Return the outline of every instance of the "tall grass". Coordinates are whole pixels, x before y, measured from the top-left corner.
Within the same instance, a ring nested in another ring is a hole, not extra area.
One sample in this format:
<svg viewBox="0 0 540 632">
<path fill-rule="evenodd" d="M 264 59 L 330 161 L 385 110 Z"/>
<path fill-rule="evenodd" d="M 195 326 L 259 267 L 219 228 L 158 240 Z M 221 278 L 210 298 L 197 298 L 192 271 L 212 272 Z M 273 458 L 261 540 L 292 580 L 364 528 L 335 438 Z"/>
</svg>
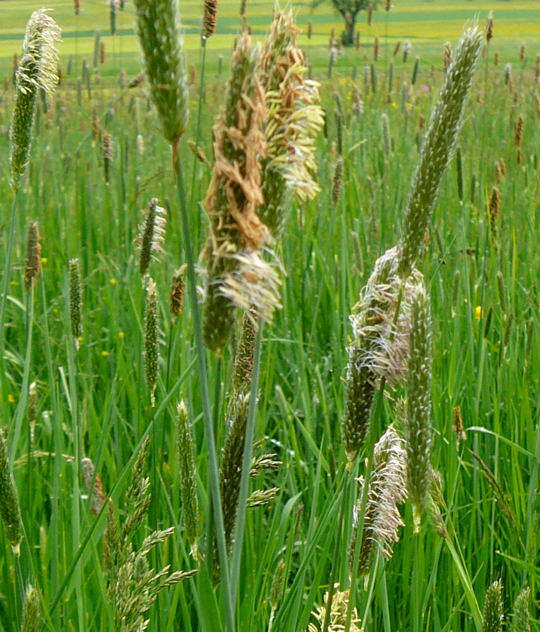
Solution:
<svg viewBox="0 0 540 632">
<path fill-rule="evenodd" d="M 127 520 L 132 477 L 149 438 L 149 464 L 140 466 L 152 489 L 148 510 L 132 538 L 133 551 L 145 551 L 145 537 L 176 526 L 167 541 L 143 555 L 150 568 L 200 572 L 162 590 L 149 614 L 149 630 L 269 630 L 317 630 L 334 621 L 371 630 L 477 630 L 500 619 L 539 625 L 533 601 L 538 592 L 538 479 L 540 466 L 538 296 L 538 92 L 533 55 L 519 63 L 519 49 L 492 65 L 497 38 L 495 29 L 483 75 L 475 81 L 460 139 L 460 163 L 449 165 L 425 240 L 420 263 L 432 302 L 431 464 L 441 475 L 431 522 L 423 519 L 417 535 L 410 502 L 400 506 L 402 526 L 390 560 L 374 551 L 369 579 L 350 582 L 350 545 L 357 488 L 346 472 L 340 425 L 346 408 L 344 382 L 350 336 L 348 316 L 381 253 L 394 245 L 404 218 L 408 186 L 420 154 L 424 128 L 444 75 L 443 45 L 436 68 L 419 62 L 414 86 L 410 86 L 412 63 L 395 56 L 391 72 L 384 53 L 375 64 L 376 91 L 361 78 L 326 81 L 326 54 L 313 54 L 312 76 L 320 81 L 327 121 L 316 143 L 317 180 L 321 191 L 314 200 L 289 201 L 277 250 L 284 269 L 280 309 L 259 336 L 250 410 L 255 456 L 282 465 L 260 469 L 258 478 L 245 477 L 241 498 L 279 488 L 271 503 L 241 510 L 243 537 L 233 551 L 229 611 L 222 564 L 212 558 L 220 524 L 211 508 L 209 481 L 218 474 L 209 472 L 209 423 L 215 438 L 217 462 L 225 445 L 237 345 L 227 344 L 219 361 L 195 341 L 197 288 L 191 277 L 190 310 L 169 312 L 170 277 L 186 260 L 188 229 L 194 256 L 203 245 L 208 227 L 201 205 L 212 174 L 211 126 L 223 100 L 225 73 L 219 78 L 209 50 L 203 84 L 190 86 L 191 121 L 184 136 L 196 138 L 199 158 L 193 157 L 186 142 L 178 145 L 178 162 L 184 170 L 179 198 L 168 145 L 143 87 L 125 88 L 105 77 L 116 62 L 109 54 L 78 100 L 77 75 L 67 76 L 53 99 L 39 101 L 29 172 L 20 189 L 14 221 L 11 266 L 2 270 L 7 292 L 2 298 L 4 366 L 1 409 L 24 528 L 21 561 L 15 573 L 9 533 L 1 529 L 0 627 L 9 632 L 41 611 L 45 630 L 116 631 L 103 545 L 109 502 L 93 512 L 98 479 L 122 526 Z M 140 282 L 139 213 L 153 197 L 168 211 L 162 252 L 144 265 L 153 280 L 158 367 L 153 407 L 148 392 L 144 350 L 147 285 Z M 178 405 L 182 400 L 182 433 L 192 435 L 195 472 L 187 487 L 196 490 L 206 537 L 199 537 L 197 557 L 192 555 L 195 528 L 185 518 L 186 466 L 179 448 Z M 401 433 L 395 405 L 376 390 L 369 436 L 354 471 L 369 476 L 372 446 L 391 423 Z M 29 295 L 24 286 L 27 224 L 37 220 L 41 239 L 41 268 Z M 9 216 L 8 137 L 1 135 L 2 244 L 7 245 Z M 115 146 L 105 179 L 102 143 L 91 123 L 94 111 Z M 7 132 L 14 92 L 9 80 L 0 106 L 1 130 Z M 91 458 L 95 480 L 85 487 L 81 462 Z M 452 429 L 453 412 L 459 405 L 466 438 Z M 339 195 L 332 194 L 337 160 L 343 164 Z M 505 82 L 505 63 L 513 63 L 512 82 Z M 493 608 L 488 600 L 495 584 L 500 597 Z M 492 189 L 498 189 L 497 213 L 493 212 Z M 396 88 L 388 95 L 388 72 Z M 178 205 L 186 201 L 184 223 Z M 360 539 L 352 555 L 361 556 Z"/>
</svg>

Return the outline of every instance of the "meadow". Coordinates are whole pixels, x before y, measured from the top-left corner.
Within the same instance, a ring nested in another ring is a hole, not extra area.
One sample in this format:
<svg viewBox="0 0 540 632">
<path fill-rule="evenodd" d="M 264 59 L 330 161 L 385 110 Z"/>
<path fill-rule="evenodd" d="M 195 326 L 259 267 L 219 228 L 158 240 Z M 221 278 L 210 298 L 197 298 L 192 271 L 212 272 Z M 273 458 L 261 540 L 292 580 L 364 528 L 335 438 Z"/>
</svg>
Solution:
<svg viewBox="0 0 540 632">
<path fill-rule="evenodd" d="M 319 82 L 324 119 L 314 145 L 316 196 L 298 201 L 288 198 L 282 232 L 265 255 L 279 276 L 279 308 L 245 349 L 246 321 L 237 308 L 233 334 L 221 353 L 201 352 L 200 303 L 208 304 L 208 233 L 217 236 L 220 222 L 205 212 L 216 166 L 216 118 L 226 99 L 234 38 L 240 34 L 239 7 L 229 0 L 218 5 L 218 28 L 203 54 L 200 43 L 200 4 L 183 2 L 189 123 L 179 143 L 176 169 L 141 66 L 133 2 L 117 13 L 113 37 L 107 3 L 82 0 L 79 17 L 68 0 L 47 2 L 63 31 L 59 63 L 61 79 L 54 95 L 37 97 L 30 162 L 16 193 L 11 185 L 10 130 L 14 108 L 13 53 L 20 55 L 26 22 L 37 6 L 33 0 L 0 0 L 0 178 L 2 263 L 0 412 L 5 438 L 0 447 L 0 515 L 0 630 L 143 631 L 165 631 L 240 631 L 489 632 L 538 630 L 539 561 L 540 375 L 539 301 L 540 115 L 539 7 L 533 2 L 396 2 L 392 12 L 376 11 L 370 27 L 361 16 L 359 49 L 329 51 L 328 39 L 342 27 L 328 6 L 297 5 L 298 44 L 307 54 L 308 75 Z M 494 36 L 480 54 L 454 156 L 446 171 L 417 263 L 431 307 L 430 464 L 434 471 L 429 506 L 418 527 L 410 500 L 399 504 L 400 525 L 391 557 L 374 550 L 368 573 L 358 574 L 371 504 L 377 505 L 375 444 L 391 424 L 400 437 L 407 435 L 407 396 L 415 381 L 377 379 L 366 440 L 353 460 L 345 456 L 343 419 L 348 415 L 351 348 L 356 344 L 350 317 L 379 257 L 402 239 L 411 182 L 450 62 L 466 21 L 477 14 L 482 28 L 489 9 L 495 12 Z M 227 569 L 220 550 L 227 544 L 216 517 L 215 489 L 238 513 Z M 264 44 L 272 20 L 269 2 L 247 4 L 254 41 Z M 21 515 L 20 556 L 13 553 L 5 506 L 14 484 Z M 153 197 L 164 211 L 150 228 L 151 257 L 141 275 L 141 223 L 148 219 Z M 215 474 L 231 458 L 239 487 L 235 495 Z M 239 417 L 245 421 L 232 445 L 226 440 Z M 171 310 L 171 281 L 178 270 L 176 291 Z M 37 221 L 41 251 L 30 230 Z M 197 301 L 189 272 L 197 271 Z M 189 249 L 199 263 L 192 270 Z"/>
</svg>

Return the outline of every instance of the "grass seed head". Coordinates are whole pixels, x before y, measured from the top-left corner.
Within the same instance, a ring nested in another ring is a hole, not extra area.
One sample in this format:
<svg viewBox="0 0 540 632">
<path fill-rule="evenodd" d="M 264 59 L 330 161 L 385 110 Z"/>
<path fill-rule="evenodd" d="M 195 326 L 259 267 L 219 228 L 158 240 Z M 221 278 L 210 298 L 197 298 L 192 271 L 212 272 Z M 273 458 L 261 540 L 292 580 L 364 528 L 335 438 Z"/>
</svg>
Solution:
<svg viewBox="0 0 540 632">
<path fill-rule="evenodd" d="M 432 329 L 429 299 L 424 284 L 418 284 L 412 300 L 410 343 L 408 375 L 408 392 L 406 422 L 407 476 L 408 494 L 413 506 L 414 530 L 419 531 L 421 517 L 426 511 L 429 501 L 431 474 L 431 453 L 432 435 L 431 412 L 431 381 L 432 359 L 431 347 Z"/>
<path fill-rule="evenodd" d="M 28 224 L 25 262 L 24 269 L 24 282 L 25 288 L 28 292 L 32 287 L 39 274 L 41 266 L 41 247 L 38 221 L 33 221 Z"/>
<path fill-rule="evenodd" d="M 40 632 L 43 627 L 43 623 L 41 613 L 41 605 L 39 595 L 36 589 L 30 584 L 29 584 L 26 589 L 24 597 L 22 618 L 21 623 L 20 632 Z"/>
<path fill-rule="evenodd" d="M 503 584 L 500 580 L 496 580 L 487 588 L 485 596 L 483 612 L 483 623 L 482 632 L 503 632 L 504 622 Z"/>
<path fill-rule="evenodd" d="M 149 279 L 146 294 L 146 300 L 144 324 L 144 358 L 145 378 L 150 395 L 151 405 L 155 406 L 155 392 L 157 385 L 159 366 L 159 348 L 158 315 L 158 301 L 156 285 L 153 279 Z"/>
<path fill-rule="evenodd" d="M 142 50 L 146 74 L 150 87 L 151 97 L 160 119 L 164 137 L 173 147 L 177 145 L 186 128 L 188 117 L 188 90 L 181 29 L 179 0 L 134 0 L 137 24 L 137 31 Z"/>
<path fill-rule="evenodd" d="M 159 206 L 157 198 L 152 198 L 149 202 L 147 209 L 142 212 L 143 216 L 143 221 L 140 226 L 137 240 L 137 244 L 139 251 L 139 271 L 142 278 L 147 273 L 151 260 L 156 258 L 159 253 L 163 252 L 163 244 L 165 235 L 166 219 L 167 214 L 165 209 Z"/>
<path fill-rule="evenodd" d="M 4 524 L 5 534 L 15 556 L 20 555 L 20 545 L 23 535 L 23 529 L 17 490 L 15 485 L 9 460 L 7 441 L 3 428 L 0 428 L 0 515 Z"/>
<path fill-rule="evenodd" d="M 197 541 L 200 535 L 201 525 L 197 492 L 197 474 L 195 460 L 195 451 L 192 430 L 185 403 L 181 401 L 177 407 L 176 423 L 177 429 L 177 444 L 179 464 L 179 485 L 185 525 L 185 532 L 191 546 L 192 556 L 197 557 Z"/>
<path fill-rule="evenodd" d="M 368 494 L 364 518 L 362 538 L 357 571 L 360 576 L 370 572 L 377 548 L 387 560 L 392 556 L 393 544 L 398 541 L 398 530 L 403 524 L 398 507 L 407 497 L 406 483 L 407 457 L 403 441 L 391 425 L 376 444 L 374 448 L 372 473 L 369 483 Z M 362 495 L 360 495 L 354 513 L 353 537 L 350 552 L 350 559 L 353 563 L 360 518 Z"/>
<path fill-rule="evenodd" d="M 183 313 L 185 294 L 185 274 L 187 266 L 184 264 L 174 272 L 172 278 L 169 299 L 170 310 L 173 317 L 178 318 Z"/>
<path fill-rule="evenodd" d="M 80 261 L 77 257 L 69 261 L 69 302 L 71 329 L 72 334 L 77 343 L 82 334 L 82 287 L 80 267 Z"/>
<path fill-rule="evenodd" d="M 307 78 L 307 67 L 304 54 L 297 46 L 297 32 L 291 12 L 277 11 L 263 49 L 260 68 L 261 78 L 265 93 L 266 106 L 268 111 L 264 129 L 268 152 L 263 162 L 263 204 L 260 215 L 275 238 L 280 235 L 289 205 L 287 197 L 291 196 L 302 203 L 316 195 L 320 191 L 314 175 L 317 170 L 315 155 L 315 140 L 324 123 L 324 114 L 320 104 L 319 83 Z"/>
<path fill-rule="evenodd" d="M 18 189 L 29 161 L 33 131 L 33 127 L 39 91 L 49 94 L 53 92 L 57 82 L 57 71 L 58 57 L 56 45 L 60 38 L 60 28 L 44 9 L 40 9 L 32 14 L 27 25 L 22 54 L 15 73 L 16 85 L 15 103 L 10 131 L 10 147 L 11 185 L 14 190 Z"/>
<path fill-rule="evenodd" d="M 81 467 L 87 496 L 91 499 L 90 506 L 92 514 L 96 516 L 100 513 L 106 501 L 106 495 L 104 492 L 102 482 L 99 473 L 95 472 L 94 464 L 90 458 L 84 457 L 86 458 L 81 459 Z"/>
<path fill-rule="evenodd" d="M 264 95 L 257 72 L 259 57 L 258 49 L 252 47 L 250 36 L 244 32 L 238 42 L 232 58 L 231 77 L 228 82 L 225 102 L 214 128 L 214 148 L 215 162 L 212 177 L 205 200 L 205 206 L 210 222 L 210 233 L 203 255 L 207 265 L 204 334 L 207 347 L 220 354 L 230 336 L 235 317 L 234 308 L 253 311 L 263 320 L 270 320 L 274 309 L 279 306 L 278 293 L 279 279 L 272 265 L 262 259 L 261 250 L 269 238 L 268 229 L 257 212 L 262 202 L 260 158 L 264 155 L 265 147 L 262 125 L 265 116 Z"/>
<path fill-rule="evenodd" d="M 310 615 L 317 623 L 309 622 L 307 632 L 318 632 L 323 629 L 329 632 L 341 632 L 346 629 L 347 620 L 349 623 L 348 632 L 362 632 L 361 622 L 356 608 L 352 608 L 350 613 L 349 601 L 350 595 L 349 590 L 339 591 L 340 586 L 336 583 L 334 586 L 334 591 L 328 591 L 324 594 L 322 605 L 315 608 Z M 329 606 L 330 608 L 328 627 L 324 628 Z"/>
<path fill-rule="evenodd" d="M 443 175 L 452 156 L 462 123 L 466 100 L 471 86 L 475 68 L 482 44 L 482 36 L 478 28 L 472 27 L 465 32 L 457 47 L 453 61 L 446 74 L 444 83 L 430 121 L 422 149 L 419 163 L 414 174 L 406 206 L 403 232 L 401 240 L 400 268 L 400 277 L 407 278 L 424 249 L 424 238 L 439 191 Z"/>
<path fill-rule="evenodd" d="M 531 632 L 532 628 L 532 621 L 529 609 L 529 605 L 531 597 L 531 591 L 529 587 L 524 587 L 519 593 L 514 603 L 513 609 L 513 613 L 510 628 L 510 632 Z"/>
<path fill-rule="evenodd" d="M 211 35 L 215 33 L 217 20 L 218 0 L 204 0 L 203 7 L 204 7 L 203 20 L 203 30 L 202 37 L 207 40 Z"/>
</svg>

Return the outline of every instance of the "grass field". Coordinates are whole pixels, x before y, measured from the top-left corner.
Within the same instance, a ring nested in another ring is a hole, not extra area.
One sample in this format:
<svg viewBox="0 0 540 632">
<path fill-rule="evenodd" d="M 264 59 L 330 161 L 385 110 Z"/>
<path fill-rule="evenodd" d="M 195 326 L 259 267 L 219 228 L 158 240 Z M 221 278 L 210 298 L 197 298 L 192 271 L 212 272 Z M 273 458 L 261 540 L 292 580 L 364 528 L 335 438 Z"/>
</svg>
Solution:
<svg viewBox="0 0 540 632">
<path fill-rule="evenodd" d="M 277 253 L 282 263 L 281 309 L 262 331 L 257 410 L 252 406 L 256 458 L 269 453 L 280 464 L 251 479 L 249 491 L 273 490 L 270 503 L 247 509 L 243 546 L 233 546 L 233 557 L 241 552 L 235 621 L 238 632 L 300 632 L 325 629 L 313 615 L 334 583 L 349 592 L 349 624 L 327 630 L 355 630 L 350 620 L 357 611 L 364 632 L 490 632 L 540 630 L 539 597 L 540 340 L 539 327 L 540 96 L 537 63 L 540 5 L 532 2 L 407 2 L 396 1 L 391 13 L 377 12 L 371 27 L 360 24 L 362 48 L 346 51 L 329 67 L 328 37 L 341 24 L 326 6 L 294 5 L 302 28 L 311 20 L 315 37 L 299 36 L 320 87 L 326 122 L 316 141 L 318 196 L 304 204 L 291 203 Z M 139 549 L 151 531 L 175 526 L 175 533 L 136 564 L 132 584 L 123 584 L 124 597 L 142 593 L 135 583 L 148 569 L 199 570 L 184 582 L 164 588 L 149 613 L 151 631 L 217 632 L 227 628 L 227 590 L 216 569 L 211 491 L 212 467 L 204 404 L 209 404 L 219 460 L 227 436 L 236 345 L 228 344 L 221 358 L 206 352 L 208 396 L 197 370 L 198 347 L 192 297 L 178 320 L 168 310 L 171 275 L 188 257 L 179 200 L 187 200 L 190 237 L 197 255 L 205 243 L 208 221 L 202 205 L 213 171 L 212 125 L 224 99 L 233 36 L 239 29 L 238 5 L 220 3 L 217 34 L 211 38 L 203 77 L 199 42 L 199 3 L 182 3 L 190 81 L 190 123 L 179 148 L 187 190 L 178 197 L 169 151 L 144 84 L 131 88 L 118 84 L 121 68 L 130 80 L 140 69 L 132 2 L 118 14 L 116 37 L 108 35 L 109 19 L 106 2 L 82 0 L 83 13 L 76 19 L 69 1 L 48 1 L 64 31 L 61 52 L 62 81 L 52 99 L 39 98 L 30 166 L 16 198 L 10 187 L 9 132 L 15 92 L 11 78 L 12 54 L 19 51 L 33 0 L 0 0 L 0 76 L 6 77 L 0 96 L 0 190 L 3 281 L 0 410 L 24 526 L 21 557 L 13 556 L 5 528 L 0 528 L 0 630 L 142 631 L 136 625 L 119 627 L 107 551 L 107 494 L 121 529 L 150 492 L 151 500 L 127 546 Z M 453 159 L 445 175 L 419 266 L 429 292 L 433 322 L 432 465 L 442 478 L 437 530 L 426 518 L 416 534 L 409 502 L 400 506 L 403 523 L 390 560 L 377 553 L 371 573 L 361 578 L 349 569 L 353 503 L 361 495 L 354 476 L 370 476 L 373 444 L 391 422 L 401 430 L 399 399 L 407 394 L 403 385 L 378 388 L 372 409 L 370 437 L 350 471 L 346 469 L 341 423 L 346 411 L 347 348 L 353 338 L 349 317 L 378 257 L 400 239 L 409 187 L 430 116 L 443 80 L 443 43 L 459 39 L 463 23 L 478 13 L 482 22 L 493 8 L 496 35 L 480 58 L 459 141 L 459 162 Z M 143 210 L 154 196 L 167 211 L 164 248 L 149 268 L 157 288 L 158 378 L 153 407 L 148 389 L 147 281 L 141 282 L 136 241 Z M 196 463 L 195 492 L 202 515 L 197 539 L 201 557 L 190 555 L 189 510 L 181 499 L 185 475 L 177 445 L 177 403 L 186 401 Z M 41 234 L 41 270 L 30 292 L 24 286 L 27 224 L 36 220 Z M 83 332 L 74 340 L 69 267 L 72 258 L 80 259 Z M 486 589 L 500 579 L 505 623 L 486 627 L 484 608 Z M 37 587 L 43 624 L 25 628 L 20 616 L 26 584 Z M 270 2 L 248 4 L 248 17 L 259 42 L 270 25 Z M 147 436 L 149 490 L 133 489 L 133 468 Z M 527 628 L 513 615 L 519 592 L 529 587 Z M 339 107 L 342 112 L 343 177 L 336 193 Z M 105 60 L 93 67 L 95 31 L 105 44 Z M 414 43 L 409 59 L 391 54 L 397 41 Z M 466 436 L 458 440 L 454 426 L 460 416 Z M 111 157 L 103 155 L 107 134 L 114 144 Z M 198 161 L 186 141 L 194 141 L 204 157 Z M 374 37 L 381 42 L 380 59 L 373 61 Z M 83 458 L 92 459 L 94 475 L 84 470 Z M 0 463 L 0 493 L 7 481 Z"/>
</svg>

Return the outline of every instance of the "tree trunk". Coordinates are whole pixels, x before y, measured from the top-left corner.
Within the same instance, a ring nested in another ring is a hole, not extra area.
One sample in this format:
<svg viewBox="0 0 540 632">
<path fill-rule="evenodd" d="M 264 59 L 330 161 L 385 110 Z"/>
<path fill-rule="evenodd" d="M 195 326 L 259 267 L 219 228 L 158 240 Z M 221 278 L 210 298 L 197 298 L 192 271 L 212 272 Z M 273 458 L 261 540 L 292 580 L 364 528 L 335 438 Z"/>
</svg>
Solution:
<svg viewBox="0 0 540 632">
<path fill-rule="evenodd" d="M 354 46 L 355 42 L 355 32 L 356 16 L 344 16 L 345 25 L 345 29 L 342 35 L 342 43 L 344 47 L 350 47 Z"/>
</svg>

